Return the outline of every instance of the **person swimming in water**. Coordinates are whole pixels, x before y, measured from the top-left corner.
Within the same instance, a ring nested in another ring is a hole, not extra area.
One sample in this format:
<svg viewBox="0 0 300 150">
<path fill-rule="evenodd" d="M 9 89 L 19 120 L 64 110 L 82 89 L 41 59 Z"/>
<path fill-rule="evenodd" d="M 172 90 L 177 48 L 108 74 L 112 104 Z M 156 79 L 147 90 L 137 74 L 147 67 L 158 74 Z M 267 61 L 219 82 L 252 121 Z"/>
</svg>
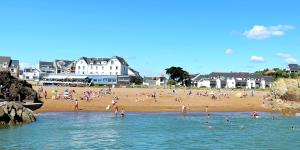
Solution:
<svg viewBox="0 0 300 150">
<path fill-rule="evenodd" d="M 207 114 L 207 118 L 210 119 L 211 117 L 211 115 L 209 114 Z"/>
<path fill-rule="evenodd" d="M 259 118 L 261 116 L 255 111 L 250 115 L 254 118 Z"/>
<path fill-rule="evenodd" d="M 295 129 L 294 125 L 293 127 L 292 125 L 289 129 L 290 131 L 294 131 Z"/>
<path fill-rule="evenodd" d="M 123 107 L 121 110 L 121 117 L 124 118 L 125 116 L 125 111 Z"/>
</svg>

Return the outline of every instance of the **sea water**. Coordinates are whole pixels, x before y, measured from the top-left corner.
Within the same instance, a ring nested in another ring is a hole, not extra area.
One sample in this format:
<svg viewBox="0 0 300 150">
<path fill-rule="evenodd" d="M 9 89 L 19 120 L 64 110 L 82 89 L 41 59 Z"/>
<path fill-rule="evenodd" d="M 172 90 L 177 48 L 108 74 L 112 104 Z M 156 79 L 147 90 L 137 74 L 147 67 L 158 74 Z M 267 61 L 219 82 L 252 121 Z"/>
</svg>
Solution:
<svg viewBox="0 0 300 150">
<path fill-rule="evenodd" d="M 77 113 L 47 113 L 39 114 L 35 123 L 13 127 L 0 127 L 0 149 L 7 150 L 23 149 L 30 150 L 55 150 L 60 149 L 64 150 L 95 149 L 172 149 L 263 149 L 300 149 L 300 117 L 288 117 L 265 113 L 261 113 L 262 118 L 258 119 L 253 119 L 249 117 L 250 113 L 212 113 L 212 117 L 207 118 L 204 113 L 193 113 L 183 116 L 179 113 L 127 113 L 125 118 L 113 117 L 111 113 L 85 113 L 81 112 Z"/>
</svg>

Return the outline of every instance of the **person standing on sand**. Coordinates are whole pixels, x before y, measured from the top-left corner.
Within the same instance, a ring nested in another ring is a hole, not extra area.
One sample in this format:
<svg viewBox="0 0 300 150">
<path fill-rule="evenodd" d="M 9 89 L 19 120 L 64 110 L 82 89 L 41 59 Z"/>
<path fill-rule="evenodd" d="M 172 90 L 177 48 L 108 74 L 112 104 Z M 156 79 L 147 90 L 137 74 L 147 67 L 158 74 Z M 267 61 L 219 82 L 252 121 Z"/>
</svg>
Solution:
<svg viewBox="0 0 300 150">
<path fill-rule="evenodd" d="M 44 94 L 45 99 L 47 99 L 47 89 L 46 91 L 45 89 Z"/>
<path fill-rule="evenodd" d="M 181 111 L 184 116 L 186 113 L 186 106 L 183 104 L 181 108 Z"/>
<path fill-rule="evenodd" d="M 173 89 L 173 90 L 173 94 L 175 97 L 176 93 L 175 89 Z"/>
<path fill-rule="evenodd" d="M 189 107 L 187 107 L 187 106 L 183 104 L 182 106 L 182 110 L 181 110 L 183 115 L 185 116 L 187 114 Z"/>
<path fill-rule="evenodd" d="M 79 110 L 79 103 L 77 99 L 75 99 L 75 107 L 74 105 L 75 111 L 78 110 Z"/>
<path fill-rule="evenodd" d="M 205 107 L 205 112 L 208 113 L 208 106 Z"/>
</svg>

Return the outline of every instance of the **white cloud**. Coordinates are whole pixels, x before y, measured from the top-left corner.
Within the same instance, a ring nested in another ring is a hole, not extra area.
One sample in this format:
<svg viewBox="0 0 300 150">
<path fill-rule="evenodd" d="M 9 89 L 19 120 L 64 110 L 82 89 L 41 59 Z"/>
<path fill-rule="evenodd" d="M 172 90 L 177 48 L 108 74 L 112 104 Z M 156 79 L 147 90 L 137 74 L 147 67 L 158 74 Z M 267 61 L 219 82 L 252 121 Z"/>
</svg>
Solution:
<svg viewBox="0 0 300 150">
<path fill-rule="evenodd" d="M 291 54 L 285 53 L 277 53 L 276 55 L 282 58 L 286 58 L 284 59 L 288 58 L 291 58 L 293 56 Z"/>
<path fill-rule="evenodd" d="M 256 63 L 260 63 L 265 61 L 264 57 L 258 56 L 251 56 L 250 59 L 250 61 Z"/>
<path fill-rule="evenodd" d="M 233 49 L 228 48 L 228 49 L 225 50 L 225 54 L 228 55 L 232 54 L 233 53 Z"/>
<path fill-rule="evenodd" d="M 294 58 L 287 58 L 285 61 L 289 64 L 298 64 L 298 60 Z"/>
<path fill-rule="evenodd" d="M 291 54 L 285 53 L 277 53 L 277 57 L 278 56 L 284 59 L 286 63 L 291 64 L 297 64 L 298 62 L 298 60 L 294 58 Z"/>
<path fill-rule="evenodd" d="M 245 36 L 250 39 L 255 39 L 260 40 L 264 39 L 269 38 L 272 36 L 280 36 L 284 35 L 286 31 L 294 29 L 294 27 L 290 25 L 283 25 L 269 26 L 255 25 L 249 30 L 244 32 L 244 36 Z"/>
</svg>

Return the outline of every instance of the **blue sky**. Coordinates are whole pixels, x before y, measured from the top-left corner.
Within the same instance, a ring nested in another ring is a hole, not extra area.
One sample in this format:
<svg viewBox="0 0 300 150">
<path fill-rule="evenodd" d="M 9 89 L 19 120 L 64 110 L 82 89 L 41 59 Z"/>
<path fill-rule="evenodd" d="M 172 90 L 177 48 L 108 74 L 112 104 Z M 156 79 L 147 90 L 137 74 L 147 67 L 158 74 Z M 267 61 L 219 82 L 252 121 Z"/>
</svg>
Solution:
<svg viewBox="0 0 300 150">
<path fill-rule="evenodd" d="M 208 73 L 214 71 L 253 71 L 265 68 L 276 67 L 284 68 L 289 63 L 297 63 L 300 58 L 300 24 L 299 13 L 300 1 L 294 0 L 280 0 L 276 1 L 266 0 L 251 0 L 246 1 L 234 0 L 103 0 L 23 0 L 0 1 L 0 55 L 7 55 L 20 60 L 23 66 L 28 66 L 37 64 L 39 60 L 67 59 L 76 60 L 82 56 L 93 57 L 109 57 L 116 55 L 124 57 L 132 67 L 139 71 L 143 75 L 158 75 L 164 72 L 165 68 L 172 66 L 180 66 L 192 73 Z"/>
</svg>

